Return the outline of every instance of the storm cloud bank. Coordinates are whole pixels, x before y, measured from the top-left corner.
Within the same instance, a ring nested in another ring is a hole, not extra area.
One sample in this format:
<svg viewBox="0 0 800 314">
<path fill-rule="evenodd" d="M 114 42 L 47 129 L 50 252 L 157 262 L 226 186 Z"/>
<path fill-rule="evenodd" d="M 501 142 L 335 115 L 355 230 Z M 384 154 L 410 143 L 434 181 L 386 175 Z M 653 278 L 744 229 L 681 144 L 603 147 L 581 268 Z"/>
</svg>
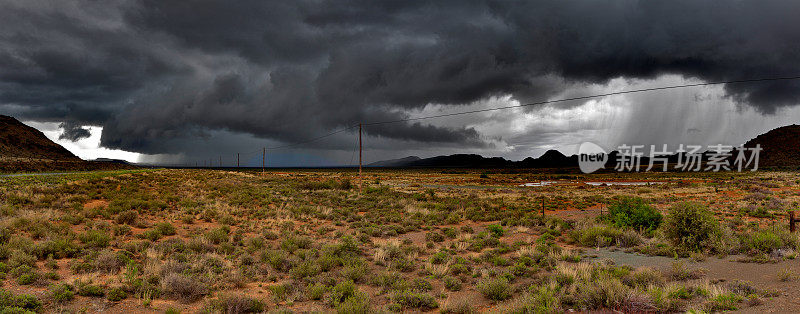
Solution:
<svg viewBox="0 0 800 314">
<path fill-rule="evenodd" d="M 550 99 L 571 88 L 606 83 L 615 78 L 647 79 L 669 74 L 702 81 L 719 81 L 800 75 L 800 2 L 794 1 L 511 1 L 128 1 L 49 1 L 5 0 L 0 3 L 0 112 L 27 120 L 65 123 L 64 139 L 88 137 L 81 125 L 103 126 L 101 146 L 151 154 L 181 153 L 183 146 L 163 144 L 200 139 L 214 132 L 242 133 L 277 143 L 299 142 L 355 123 L 401 119 L 432 104 L 453 109 L 478 101 L 507 96 L 522 103 Z M 368 135 L 390 141 L 433 143 L 485 148 L 491 142 L 473 127 L 439 126 L 422 123 L 402 123 L 368 129 Z M 765 114 L 800 103 L 800 82 L 794 80 L 724 85 L 725 96 Z M 317 144 L 322 148 L 352 148 L 351 142 Z"/>
</svg>

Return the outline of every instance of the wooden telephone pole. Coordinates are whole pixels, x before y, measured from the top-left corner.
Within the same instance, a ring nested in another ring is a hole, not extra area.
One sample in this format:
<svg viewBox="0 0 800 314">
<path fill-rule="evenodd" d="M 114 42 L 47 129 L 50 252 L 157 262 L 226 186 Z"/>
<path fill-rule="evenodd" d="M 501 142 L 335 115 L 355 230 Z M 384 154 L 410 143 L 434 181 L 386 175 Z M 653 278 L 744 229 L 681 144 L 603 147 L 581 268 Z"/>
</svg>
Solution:
<svg viewBox="0 0 800 314">
<path fill-rule="evenodd" d="M 240 166 L 240 155 L 241 154 L 237 153 L 237 168 L 241 167 Z"/>
<path fill-rule="evenodd" d="M 263 148 L 262 155 L 262 174 L 264 173 L 265 169 L 265 160 L 266 148 Z"/>
<path fill-rule="evenodd" d="M 362 125 L 363 124 L 359 123 L 359 191 L 361 191 L 363 187 L 362 168 Z"/>
</svg>

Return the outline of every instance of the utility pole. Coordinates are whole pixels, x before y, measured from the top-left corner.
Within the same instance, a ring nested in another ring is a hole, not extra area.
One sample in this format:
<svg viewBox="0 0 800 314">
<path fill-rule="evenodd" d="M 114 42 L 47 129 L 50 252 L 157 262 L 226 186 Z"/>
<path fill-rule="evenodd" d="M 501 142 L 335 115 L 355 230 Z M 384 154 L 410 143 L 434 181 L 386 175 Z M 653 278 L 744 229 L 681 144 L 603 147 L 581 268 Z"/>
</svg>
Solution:
<svg viewBox="0 0 800 314">
<path fill-rule="evenodd" d="M 241 167 L 240 166 L 240 156 L 238 152 L 237 154 L 237 168 Z"/>
<path fill-rule="evenodd" d="M 265 159 L 266 149 L 264 146 L 262 153 L 262 174 L 264 173 L 265 169 Z"/>
<path fill-rule="evenodd" d="M 361 191 L 363 187 L 362 168 L 362 125 L 363 124 L 359 123 L 359 191 Z"/>
<path fill-rule="evenodd" d="M 541 207 L 542 217 L 544 220 L 545 216 L 545 198 L 543 195 L 542 200 Z"/>
</svg>

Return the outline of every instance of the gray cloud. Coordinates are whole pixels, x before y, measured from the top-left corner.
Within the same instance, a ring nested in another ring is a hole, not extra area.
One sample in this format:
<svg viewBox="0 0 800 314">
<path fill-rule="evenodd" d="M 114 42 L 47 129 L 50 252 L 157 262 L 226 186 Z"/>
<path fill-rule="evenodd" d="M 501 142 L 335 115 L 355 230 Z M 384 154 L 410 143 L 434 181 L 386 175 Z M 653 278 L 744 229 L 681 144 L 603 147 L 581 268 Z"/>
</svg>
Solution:
<svg viewBox="0 0 800 314">
<path fill-rule="evenodd" d="M 523 103 L 544 100 L 564 93 L 571 85 L 602 84 L 614 78 L 646 79 L 669 73 L 709 81 L 797 75 L 800 71 L 800 3 L 793 1 L 740 1 L 723 4 L 712 0 L 646 1 L 360 1 L 94 1 L 72 0 L 49 2 L 13 0 L 0 3 L 0 112 L 31 120 L 103 126 L 102 146 L 146 153 L 181 153 L 187 145 L 175 145 L 220 134 L 241 133 L 278 143 L 300 141 L 361 122 L 401 119 L 431 103 L 458 107 L 494 96 L 510 95 Z M 367 135 L 389 141 L 459 144 L 466 148 L 485 148 L 493 145 L 472 127 L 447 127 L 413 123 L 402 123 L 367 129 Z M 800 81 L 725 85 L 727 96 L 766 115 L 800 102 Z M 314 146 L 321 149 L 350 150 L 350 142 L 333 140 Z"/>
<path fill-rule="evenodd" d="M 73 123 L 69 122 L 63 122 L 58 126 L 63 129 L 63 133 L 59 135 L 59 139 L 64 139 L 75 142 L 81 139 L 91 137 L 89 130 L 78 124 Z"/>
</svg>

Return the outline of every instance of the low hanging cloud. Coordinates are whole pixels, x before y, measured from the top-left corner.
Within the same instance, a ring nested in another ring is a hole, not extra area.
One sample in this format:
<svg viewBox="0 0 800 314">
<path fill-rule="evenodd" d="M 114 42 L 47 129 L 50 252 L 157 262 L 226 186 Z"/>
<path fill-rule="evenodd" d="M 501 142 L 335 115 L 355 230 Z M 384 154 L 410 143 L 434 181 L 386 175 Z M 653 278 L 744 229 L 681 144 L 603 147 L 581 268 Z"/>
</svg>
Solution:
<svg viewBox="0 0 800 314">
<path fill-rule="evenodd" d="M 649 79 L 668 74 L 704 81 L 717 81 L 800 75 L 800 4 L 796 1 L 738 1 L 723 4 L 708 0 L 648 1 L 301 1 L 248 1 L 68 0 L 52 2 L 13 0 L 0 3 L 0 112 L 35 121 L 65 122 L 63 138 L 78 139 L 86 135 L 80 126 L 103 126 L 101 146 L 151 154 L 180 153 L 183 145 L 163 145 L 167 142 L 190 141 L 216 134 L 241 133 L 280 143 L 298 142 L 358 123 L 403 119 L 433 103 L 457 109 L 480 100 L 509 96 L 522 103 L 545 100 L 563 94 L 572 87 L 606 83 L 615 78 Z M 421 123 L 400 123 L 365 129 L 369 136 L 390 141 L 460 144 L 464 147 L 491 147 L 492 141 L 471 127 L 447 127 Z M 726 96 L 767 115 L 800 102 L 800 80 L 724 85 Z M 323 149 L 351 149 L 349 141 L 332 141 L 314 146 Z"/>
<path fill-rule="evenodd" d="M 64 131 L 59 135 L 59 139 L 65 139 L 74 142 L 85 138 L 89 138 L 91 135 L 90 131 L 82 126 L 71 122 L 63 122 L 58 126 Z"/>
</svg>

